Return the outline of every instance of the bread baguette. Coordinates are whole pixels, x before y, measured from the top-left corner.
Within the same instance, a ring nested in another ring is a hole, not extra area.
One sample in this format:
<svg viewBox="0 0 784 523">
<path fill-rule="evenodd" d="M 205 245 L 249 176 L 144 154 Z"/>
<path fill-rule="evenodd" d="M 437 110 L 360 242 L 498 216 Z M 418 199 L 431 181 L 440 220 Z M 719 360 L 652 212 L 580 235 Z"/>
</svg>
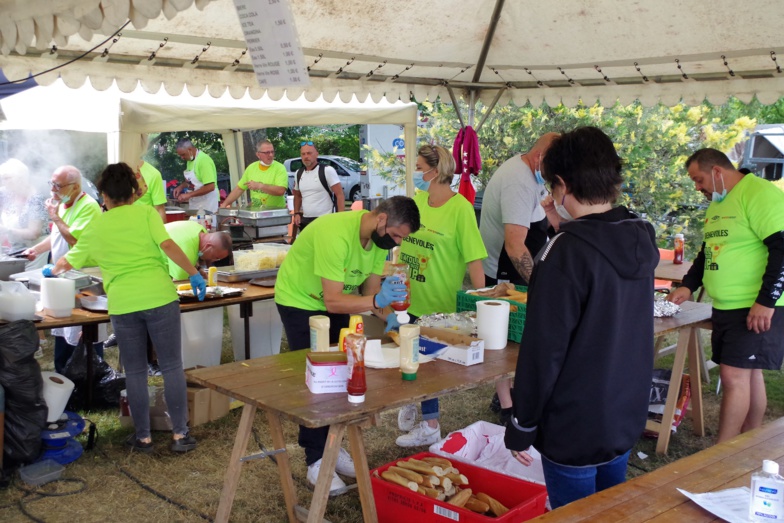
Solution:
<svg viewBox="0 0 784 523">
<path fill-rule="evenodd" d="M 471 497 L 472 491 L 469 487 L 465 489 L 461 490 L 447 501 L 449 504 L 460 507 L 463 507 L 470 497 Z"/>
<path fill-rule="evenodd" d="M 381 472 L 381 477 L 387 481 L 394 483 L 407 488 L 414 492 L 418 492 L 418 486 L 415 482 L 407 480 L 401 476 L 393 472 L 387 471 Z"/>
<path fill-rule="evenodd" d="M 499 517 L 507 513 L 509 509 L 495 499 L 484 493 L 477 493 L 476 498 L 488 504 L 492 513 L 497 517 Z"/>
</svg>

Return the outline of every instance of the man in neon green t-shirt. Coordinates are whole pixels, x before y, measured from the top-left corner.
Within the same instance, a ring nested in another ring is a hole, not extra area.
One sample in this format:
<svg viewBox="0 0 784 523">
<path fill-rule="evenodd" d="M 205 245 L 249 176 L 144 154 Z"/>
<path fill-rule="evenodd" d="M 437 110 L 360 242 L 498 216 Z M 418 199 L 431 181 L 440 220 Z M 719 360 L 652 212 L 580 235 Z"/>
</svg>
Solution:
<svg viewBox="0 0 784 523">
<path fill-rule="evenodd" d="M 165 206 L 167 200 L 163 183 L 162 176 L 159 170 L 152 165 L 143 161 L 139 166 L 138 170 L 142 177 L 147 187 L 146 192 L 133 203 L 153 206 L 158 212 L 164 222 L 166 221 Z"/>
<path fill-rule="evenodd" d="M 694 153 L 686 162 L 686 167 L 696 189 L 704 194 L 711 202 L 706 213 L 703 232 L 704 242 L 701 250 L 683 281 L 683 285 L 670 294 L 669 300 L 681 304 L 702 284 L 713 300 L 712 360 L 719 364 L 723 393 L 719 424 L 718 442 L 729 440 L 741 433 L 761 426 L 767 403 L 763 369 L 780 370 L 784 357 L 784 227 L 784 193 L 769 182 L 754 175 L 739 172 L 724 154 L 714 149 L 703 149 Z"/>
<path fill-rule="evenodd" d="M 396 196 L 382 202 L 373 212 L 355 211 L 324 215 L 307 227 L 297 239 L 280 267 L 275 286 L 275 300 L 291 351 L 310 348 L 309 318 L 316 315 L 327 315 L 330 319 L 330 343 L 337 343 L 341 327 L 348 327 L 349 315 L 371 310 L 382 319 L 393 315 L 387 307 L 394 301 L 405 300 L 406 288 L 397 278 L 387 278 L 382 287 L 381 278 L 388 250 L 400 244 L 405 237 L 419 229 L 419 212 L 413 200 L 402 196 Z M 300 426 L 299 444 L 304 448 L 308 467 L 307 478 L 312 485 L 316 484 L 329 427 L 309 428 Z M 338 473 L 354 477 L 353 461 L 345 452 L 341 451 L 335 468 Z M 342 492 L 346 485 L 334 472 L 329 490 L 334 494 Z"/>
<path fill-rule="evenodd" d="M 217 212 L 219 199 L 217 184 L 217 172 L 213 160 L 204 152 L 196 148 L 188 138 L 178 140 L 175 150 L 182 160 L 186 162 L 186 168 L 184 172 L 185 182 L 174 189 L 173 194 L 180 202 L 188 202 L 190 210 L 197 211 L 202 209 L 213 213 Z M 187 187 L 193 188 L 190 192 L 185 193 L 181 192 Z"/>
<path fill-rule="evenodd" d="M 195 221 L 178 221 L 165 224 L 165 228 L 171 238 L 182 250 L 192 265 L 197 266 L 200 258 L 207 266 L 228 256 L 231 252 L 232 242 L 230 235 L 225 232 L 208 233 L 202 225 Z M 187 273 L 178 265 L 167 256 L 170 277 L 175 280 L 183 280 L 188 278 Z"/>
<path fill-rule="evenodd" d="M 284 165 L 274 160 L 275 151 L 273 144 L 266 139 L 257 144 L 256 155 L 259 161 L 254 162 L 247 167 L 237 185 L 225 199 L 220 208 L 227 208 L 240 197 L 244 191 L 250 190 L 251 200 L 251 205 L 255 207 L 264 206 L 268 208 L 282 208 L 286 206 L 285 192 L 288 185 L 288 174 Z"/>
</svg>

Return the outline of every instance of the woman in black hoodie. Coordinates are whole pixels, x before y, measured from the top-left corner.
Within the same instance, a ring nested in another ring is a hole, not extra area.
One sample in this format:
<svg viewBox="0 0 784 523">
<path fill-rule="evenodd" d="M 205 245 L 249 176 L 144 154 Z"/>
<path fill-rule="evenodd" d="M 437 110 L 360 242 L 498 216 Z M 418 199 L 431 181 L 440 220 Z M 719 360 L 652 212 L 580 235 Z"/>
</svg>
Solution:
<svg viewBox="0 0 784 523">
<path fill-rule="evenodd" d="M 505 441 L 513 456 L 527 466 L 532 460 L 525 451 L 532 444 L 540 453 L 552 509 L 624 481 L 629 453 L 645 427 L 653 362 L 653 278 L 659 255 L 652 226 L 623 207 L 613 207 L 621 184 L 621 162 L 610 139 L 600 129 L 583 126 L 554 140 L 543 161 L 543 175 L 552 195 L 554 207 L 560 218 L 558 233 L 537 256 L 530 284 L 527 316 L 515 375 L 513 416 L 507 426 Z"/>
</svg>

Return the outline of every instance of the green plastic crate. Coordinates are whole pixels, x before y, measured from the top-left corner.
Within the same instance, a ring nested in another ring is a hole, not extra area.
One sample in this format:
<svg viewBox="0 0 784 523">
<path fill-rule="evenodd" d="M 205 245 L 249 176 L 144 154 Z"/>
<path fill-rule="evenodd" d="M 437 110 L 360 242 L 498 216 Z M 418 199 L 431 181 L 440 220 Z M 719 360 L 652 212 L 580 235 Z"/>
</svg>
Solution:
<svg viewBox="0 0 784 523">
<path fill-rule="evenodd" d="M 458 291 L 457 296 L 457 312 L 468 311 L 476 311 L 476 302 L 484 300 L 500 300 L 507 301 L 512 305 L 517 306 L 517 312 L 510 312 L 508 335 L 509 340 L 519 343 L 521 340 L 525 322 L 526 312 L 526 304 L 509 299 L 480 296 L 469 294 L 464 291 Z M 527 292 L 527 287 L 523 286 L 515 286 L 516 290 L 523 292 Z"/>
</svg>

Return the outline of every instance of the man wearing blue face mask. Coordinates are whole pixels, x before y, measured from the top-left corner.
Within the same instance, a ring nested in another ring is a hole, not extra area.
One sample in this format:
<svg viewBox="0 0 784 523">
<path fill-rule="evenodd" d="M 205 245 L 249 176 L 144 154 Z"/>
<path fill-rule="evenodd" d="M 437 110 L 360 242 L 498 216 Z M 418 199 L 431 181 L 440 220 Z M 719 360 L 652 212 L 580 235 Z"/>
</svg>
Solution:
<svg viewBox="0 0 784 523">
<path fill-rule="evenodd" d="M 697 190 L 702 192 L 710 202 L 704 223 L 702 248 L 680 287 L 667 298 L 678 305 L 689 298 L 702 284 L 713 300 L 712 360 L 719 364 L 723 393 L 719 423 L 718 442 L 726 441 L 742 433 L 761 426 L 767 405 L 766 391 L 762 369 L 779 370 L 784 359 L 784 228 L 784 193 L 765 179 L 738 171 L 724 154 L 714 149 L 701 149 L 686 160 L 686 169 Z"/>
<path fill-rule="evenodd" d="M 207 266 L 228 256 L 232 248 L 231 236 L 224 232 L 208 233 L 202 225 L 195 221 L 177 221 L 165 224 L 166 230 L 171 238 L 183 251 L 188 259 L 194 266 L 198 266 L 199 260 Z M 169 264 L 169 275 L 175 280 L 183 280 L 188 279 L 188 274 L 180 267 L 167 257 Z"/>
<path fill-rule="evenodd" d="M 77 242 L 82 233 L 89 223 L 102 212 L 97 201 L 82 191 L 80 170 L 73 166 L 67 165 L 56 168 L 49 183 L 52 196 L 45 203 L 52 225 L 51 233 L 42 241 L 22 253 L 31 261 L 46 254 L 51 250 L 52 260 L 56 261 L 66 254 Z M 51 330 L 54 338 L 54 362 L 56 371 L 62 373 L 79 339 L 81 327 L 68 327 Z M 103 355 L 103 345 L 99 343 L 96 347 L 96 354 Z"/>
<path fill-rule="evenodd" d="M 420 228 L 420 216 L 415 200 L 402 196 L 396 196 L 383 201 L 371 212 L 363 210 L 328 214 L 311 223 L 299 236 L 280 267 L 275 286 L 275 300 L 286 334 L 290 350 L 302 350 L 310 347 L 309 317 L 326 314 L 330 319 L 330 343 L 338 343 L 340 329 L 349 325 L 349 315 L 371 311 L 381 319 L 394 318 L 388 305 L 406 298 L 406 286 L 396 278 L 387 278 L 382 285 L 381 279 L 388 250 L 400 244 L 403 239 Z M 309 428 L 300 426 L 299 443 L 305 450 L 306 463 L 308 467 L 307 478 L 310 484 L 316 485 L 329 427 Z M 345 451 L 341 449 L 336 466 L 337 473 L 355 478 L 353 461 Z M 332 495 L 345 492 L 346 484 L 334 473 L 329 487 Z"/>
</svg>

